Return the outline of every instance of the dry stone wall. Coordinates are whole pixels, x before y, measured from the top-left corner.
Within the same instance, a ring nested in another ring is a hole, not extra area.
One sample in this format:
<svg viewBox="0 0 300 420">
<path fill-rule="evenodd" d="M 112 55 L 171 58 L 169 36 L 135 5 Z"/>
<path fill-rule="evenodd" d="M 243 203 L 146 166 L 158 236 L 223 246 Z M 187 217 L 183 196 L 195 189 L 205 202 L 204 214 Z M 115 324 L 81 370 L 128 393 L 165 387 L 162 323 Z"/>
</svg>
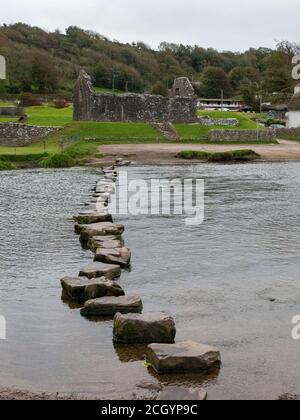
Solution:
<svg viewBox="0 0 300 420">
<path fill-rule="evenodd" d="M 0 107 L 0 115 L 3 116 L 23 116 L 25 113 L 23 108 L 21 107 Z"/>
<path fill-rule="evenodd" d="M 265 131 L 261 130 L 257 131 L 258 130 L 211 130 L 209 133 L 209 141 L 214 142 L 237 142 L 260 141 L 276 141 L 276 131 L 272 130 L 267 130 Z"/>
<path fill-rule="evenodd" d="M 30 125 L 16 123 L 0 123 L 0 146 L 25 146 L 48 136 L 56 132 L 62 128 L 60 127 L 32 126 Z"/>
</svg>

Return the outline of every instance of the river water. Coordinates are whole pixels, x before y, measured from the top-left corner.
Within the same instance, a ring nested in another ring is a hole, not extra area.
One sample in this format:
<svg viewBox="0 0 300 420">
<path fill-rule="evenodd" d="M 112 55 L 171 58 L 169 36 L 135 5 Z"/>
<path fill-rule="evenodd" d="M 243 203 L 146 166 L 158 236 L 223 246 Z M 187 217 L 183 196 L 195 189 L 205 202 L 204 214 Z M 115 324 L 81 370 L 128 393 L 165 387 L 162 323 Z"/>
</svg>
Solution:
<svg viewBox="0 0 300 420">
<path fill-rule="evenodd" d="M 30 170 L 1 173 L 0 230 L 0 312 L 7 320 L 7 340 L 0 340 L 0 386 L 11 386 L 38 391 L 72 392 L 99 395 L 105 398 L 129 398 L 138 390 L 137 384 L 144 380 L 161 381 L 165 384 L 205 385 L 211 399 L 273 399 L 286 392 L 300 393 L 300 342 L 292 339 L 292 318 L 300 313 L 299 251 L 300 247 L 300 163 L 260 163 L 240 165 L 209 165 L 166 167 L 129 167 L 129 178 L 160 178 L 197 177 L 205 179 L 205 223 L 196 227 L 186 227 L 182 216 L 119 216 L 118 221 L 125 224 L 126 230 L 124 237 L 133 254 L 132 271 L 123 273 L 120 282 L 128 294 L 140 294 L 143 298 L 145 311 L 167 310 L 175 316 L 177 327 L 177 340 L 191 339 L 220 347 L 223 363 L 220 373 L 208 378 L 187 375 L 159 377 L 143 365 L 144 348 L 117 347 L 112 344 L 112 320 L 92 322 L 80 316 L 79 310 L 62 301 L 59 279 L 66 275 L 77 275 L 80 268 L 92 260 L 90 252 L 82 250 L 73 229 L 72 217 L 89 197 L 91 186 L 99 177 L 96 170 L 82 169 L 60 170 Z"/>
</svg>

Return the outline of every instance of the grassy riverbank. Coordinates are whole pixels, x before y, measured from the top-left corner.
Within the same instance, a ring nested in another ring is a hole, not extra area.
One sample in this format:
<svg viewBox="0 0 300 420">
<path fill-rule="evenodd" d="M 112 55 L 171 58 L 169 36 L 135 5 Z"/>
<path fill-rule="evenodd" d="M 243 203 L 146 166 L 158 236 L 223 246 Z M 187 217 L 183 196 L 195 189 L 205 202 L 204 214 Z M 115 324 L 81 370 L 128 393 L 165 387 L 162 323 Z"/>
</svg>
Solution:
<svg viewBox="0 0 300 420">
<path fill-rule="evenodd" d="M 149 124 L 139 123 L 109 123 L 87 122 L 76 122 L 72 120 L 73 111 L 72 107 L 58 109 L 51 106 L 37 106 L 25 108 L 28 116 L 28 124 L 44 126 L 61 126 L 62 130 L 46 139 L 25 147 L 0 147 L 0 160 L 8 162 L 19 167 L 54 165 L 68 163 L 67 167 L 73 164 L 84 164 L 89 157 L 100 157 L 98 150 L 100 145 L 121 144 L 140 144 L 175 143 L 207 144 L 209 129 L 226 129 L 230 130 L 234 128 L 217 126 L 209 127 L 198 124 L 176 124 L 175 127 L 179 137 L 177 141 L 170 141 Z M 251 115 L 242 113 L 211 111 L 203 111 L 198 115 L 214 118 L 237 118 L 240 122 L 239 130 L 257 129 L 256 123 L 251 119 Z M 10 118 L 0 118 L 0 122 L 12 122 L 18 119 Z M 258 144 L 253 142 L 247 142 L 251 144 Z"/>
</svg>

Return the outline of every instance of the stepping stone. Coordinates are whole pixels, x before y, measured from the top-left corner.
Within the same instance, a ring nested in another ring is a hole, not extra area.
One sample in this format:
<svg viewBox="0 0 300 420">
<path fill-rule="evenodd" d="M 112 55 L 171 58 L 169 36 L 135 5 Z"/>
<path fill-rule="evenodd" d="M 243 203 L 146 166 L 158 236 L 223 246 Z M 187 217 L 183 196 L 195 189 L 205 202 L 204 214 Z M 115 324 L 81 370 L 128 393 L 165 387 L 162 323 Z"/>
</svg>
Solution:
<svg viewBox="0 0 300 420">
<path fill-rule="evenodd" d="M 117 159 L 116 162 L 116 166 L 120 167 L 125 166 L 129 166 L 131 165 L 131 161 L 127 161 L 122 159 Z"/>
<path fill-rule="evenodd" d="M 79 277 L 86 277 L 90 279 L 104 276 L 107 279 L 113 279 L 121 276 L 121 271 L 120 266 L 116 265 L 105 264 L 100 262 L 93 262 L 82 269 L 80 270 Z"/>
<path fill-rule="evenodd" d="M 117 313 L 127 314 L 128 313 L 138 313 L 142 312 L 143 306 L 141 298 L 138 296 L 123 296 L 119 297 L 106 297 L 87 301 L 81 311 L 82 316 L 113 316 Z"/>
<path fill-rule="evenodd" d="M 106 175 L 108 175 L 116 177 L 118 176 L 118 172 L 115 170 L 107 169 L 103 169 L 103 173 Z"/>
<path fill-rule="evenodd" d="M 124 247 L 122 248 L 115 248 L 111 249 L 103 248 L 97 248 L 95 256 L 94 261 L 97 261 L 109 264 L 114 264 L 118 265 L 122 267 L 128 267 L 130 264 L 131 256 L 131 252 L 128 248 Z"/>
<path fill-rule="evenodd" d="M 88 211 L 86 212 L 80 212 L 79 215 L 74 217 L 74 221 L 78 223 L 79 224 L 92 224 L 102 222 L 113 222 L 113 219 L 111 214 L 105 213 L 101 213 Z"/>
<path fill-rule="evenodd" d="M 84 302 L 88 300 L 93 299 L 100 298 L 106 296 L 119 296 L 126 295 L 120 285 L 113 281 L 105 279 L 105 277 L 89 279 L 86 277 L 78 277 L 76 278 L 66 277 L 61 280 L 61 284 L 64 292 L 67 297 L 77 301 Z"/>
<path fill-rule="evenodd" d="M 87 224 L 81 225 L 79 224 L 75 224 L 75 232 L 80 234 L 80 239 L 83 244 L 86 244 L 91 237 L 96 236 L 101 236 L 114 235 L 121 236 L 124 231 L 124 226 L 120 224 L 116 224 L 109 222 L 105 222 L 101 223 Z"/>
<path fill-rule="evenodd" d="M 100 201 L 107 202 L 107 198 L 103 198 L 103 194 L 105 193 L 114 194 L 115 191 L 103 190 L 100 192 L 95 192 L 93 195 L 94 198 L 98 198 L 99 200 Z"/>
<path fill-rule="evenodd" d="M 127 315 L 117 314 L 114 319 L 114 342 L 125 344 L 144 343 L 174 343 L 176 333 L 176 329 L 174 319 L 170 316 L 164 313 L 149 313 L 147 314 L 129 314 Z"/>
<path fill-rule="evenodd" d="M 176 387 L 177 386 L 171 387 L 171 386 L 163 389 L 163 390 L 159 395 L 157 400 L 168 401 L 206 401 L 207 399 L 207 392 L 203 388 L 199 388 L 195 389 L 196 388 Z"/>
<path fill-rule="evenodd" d="M 114 186 L 117 179 L 118 179 L 118 175 L 113 173 L 105 173 L 105 177 L 104 180 L 107 181 L 112 181 L 114 184 Z"/>
<path fill-rule="evenodd" d="M 95 236 L 91 238 L 90 238 L 88 242 L 88 247 L 91 251 L 96 252 L 98 248 L 108 249 L 121 248 L 123 247 L 123 241 L 117 236 Z"/>
<path fill-rule="evenodd" d="M 174 344 L 152 344 L 148 346 L 146 358 L 147 360 L 158 373 L 164 373 L 203 372 L 208 371 L 214 368 L 220 367 L 221 363 L 220 351 L 217 348 L 201 344 L 191 341 L 187 341 L 185 342 L 181 342 Z"/>
</svg>

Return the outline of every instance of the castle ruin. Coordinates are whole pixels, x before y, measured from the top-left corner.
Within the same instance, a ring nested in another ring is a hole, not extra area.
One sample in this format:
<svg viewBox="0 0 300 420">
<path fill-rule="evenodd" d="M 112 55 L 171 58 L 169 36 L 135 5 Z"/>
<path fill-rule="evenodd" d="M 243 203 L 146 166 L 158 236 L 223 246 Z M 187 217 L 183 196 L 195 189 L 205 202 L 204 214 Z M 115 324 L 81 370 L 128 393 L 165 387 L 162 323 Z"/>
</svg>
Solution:
<svg viewBox="0 0 300 420">
<path fill-rule="evenodd" d="M 97 93 L 92 84 L 90 76 L 83 70 L 81 70 L 76 85 L 73 99 L 74 105 L 74 121 L 81 121 L 116 122 L 138 122 L 161 123 L 167 122 L 176 123 L 192 123 L 197 121 L 197 100 L 191 84 L 187 78 L 175 79 L 175 86 L 172 90 L 169 98 L 158 95 L 140 94 L 127 93 L 123 94 Z"/>
</svg>

